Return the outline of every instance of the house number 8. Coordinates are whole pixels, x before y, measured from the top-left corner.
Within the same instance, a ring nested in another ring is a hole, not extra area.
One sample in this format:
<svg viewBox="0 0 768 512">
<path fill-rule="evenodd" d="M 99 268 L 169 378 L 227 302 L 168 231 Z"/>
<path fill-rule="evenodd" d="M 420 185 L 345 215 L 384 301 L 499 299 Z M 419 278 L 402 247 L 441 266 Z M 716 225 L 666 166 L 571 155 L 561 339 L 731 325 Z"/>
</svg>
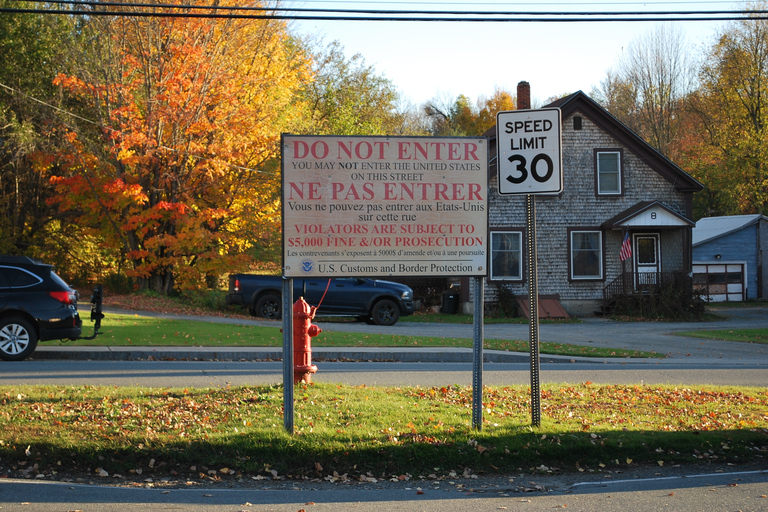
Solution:
<svg viewBox="0 0 768 512">
<path fill-rule="evenodd" d="M 530 173 L 534 180 L 540 183 L 544 183 L 549 180 L 553 173 L 554 167 L 552 159 L 546 154 L 538 154 L 531 160 L 531 166 Z M 507 159 L 512 163 L 518 162 L 514 170 L 520 173 L 520 177 L 515 177 L 510 175 L 505 178 L 513 184 L 521 184 L 527 180 L 529 171 L 526 167 L 526 159 L 521 155 L 513 155 Z M 546 173 L 542 176 L 538 171 L 538 163 L 543 160 L 546 164 Z"/>
<path fill-rule="evenodd" d="M 654 220 L 657 218 L 657 213 L 655 212 L 651 212 L 651 219 L 655 219 Z"/>
</svg>

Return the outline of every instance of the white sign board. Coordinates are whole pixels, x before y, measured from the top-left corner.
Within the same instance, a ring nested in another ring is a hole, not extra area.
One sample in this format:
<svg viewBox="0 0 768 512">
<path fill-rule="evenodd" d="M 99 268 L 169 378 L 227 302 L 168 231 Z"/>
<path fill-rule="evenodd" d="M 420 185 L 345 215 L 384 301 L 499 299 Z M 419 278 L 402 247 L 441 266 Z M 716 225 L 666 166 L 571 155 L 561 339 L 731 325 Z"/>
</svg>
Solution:
<svg viewBox="0 0 768 512">
<path fill-rule="evenodd" d="M 384 137 L 366 136 L 309 136 L 284 134 L 282 141 L 283 188 L 282 197 L 283 233 L 283 272 L 286 277 L 484 276 L 487 272 L 488 228 L 487 189 L 488 144 L 485 138 Z"/>
<path fill-rule="evenodd" d="M 561 147 L 561 121 L 560 108 L 508 111 L 497 113 L 497 141 L 499 190 L 499 194 L 549 194 L 562 192 L 563 186 Z"/>
</svg>

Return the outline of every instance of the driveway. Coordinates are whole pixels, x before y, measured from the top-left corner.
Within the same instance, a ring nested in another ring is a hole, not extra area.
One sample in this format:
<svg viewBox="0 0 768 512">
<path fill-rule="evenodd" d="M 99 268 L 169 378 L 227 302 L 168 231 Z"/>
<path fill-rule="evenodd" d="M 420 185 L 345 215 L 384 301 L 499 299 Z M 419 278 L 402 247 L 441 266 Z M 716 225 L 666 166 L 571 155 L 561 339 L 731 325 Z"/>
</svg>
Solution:
<svg viewBox="0 0 768 512">
<path fill-rule="evenodd" d="M 768 345 L 732 342 L 675 336 L 682 331 L 768 327 L 768 305 L 761 307 L 713 309 L 723 319 L 709 322 L 625 322 L 593 317 L 582 318 L 582 323 L 544 323 L 540 325 L 540 341 L 578 345 L 648 351 L 666 354 L 666 359 L 632 359 L 632 363 L 663 364 L 686 364 L 702 367 L 732 366 L 768 367 Z M 141 359 L 150 356 L 156 359 L 281 359 L 282 347 L 231 348 L 227 347 L 173 348 L 47 346 L 43 342 L 32 357 L 40 359 Z M 433 348 L 361 347 L 337 348 L 313 347 L 313 353 L 328 359 L 346 359 L 435 362 L 463 362 L 473 360 L 472 348 Z M 384 335 L 425 336 L 472 339 L 473 325 L 400 322 L 393 326 L 374 326 L 359 322 L 324 322 L 317 322 L 325 332 L 375 333 Z M 178 315 L 111 310 L 106 312 L 149 315 L 185 320 L 281 327 L 281 322 L 252 319 Z M 526 324 L 484 324 L 484 339 L 529 340 L 529 328 Z M 499 362 L 525 362 L 529 360 L 528 354 L 485 350 L 485 360 Z M 541 355 L 542 362 L 599 362 L 603 359 Z"/>
</svg>

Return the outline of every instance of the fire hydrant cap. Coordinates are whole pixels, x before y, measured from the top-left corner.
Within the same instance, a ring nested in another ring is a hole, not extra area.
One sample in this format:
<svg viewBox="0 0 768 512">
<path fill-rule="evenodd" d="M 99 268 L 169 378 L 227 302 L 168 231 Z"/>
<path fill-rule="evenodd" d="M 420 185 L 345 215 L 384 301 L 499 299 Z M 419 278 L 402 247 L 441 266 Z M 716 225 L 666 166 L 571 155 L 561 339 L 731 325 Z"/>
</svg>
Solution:
<svg viewBox="0 0 768 512">
<path fill-rule="evenodd" d="M 311 306 L 305 301 L 303 297 L 301 297 L 293 304 L 293 316 L 299 316 L 313 318 L 314 316 L 315 308 Z"/>
</svg>

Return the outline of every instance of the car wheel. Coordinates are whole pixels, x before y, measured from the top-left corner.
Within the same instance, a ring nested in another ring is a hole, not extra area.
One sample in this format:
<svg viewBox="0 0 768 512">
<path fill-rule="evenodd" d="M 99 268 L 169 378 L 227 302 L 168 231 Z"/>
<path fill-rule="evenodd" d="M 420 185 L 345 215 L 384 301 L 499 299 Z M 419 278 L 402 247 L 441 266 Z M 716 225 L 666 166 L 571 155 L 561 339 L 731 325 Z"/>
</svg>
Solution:
<svg viewBox="0 0 768 512">
<path fill-rule="evenodd" d="M 25 319 L 11 317 L 0 320 L 0 359 L 11 361 L 18 361 L 23 360 L 30 356 L 37 346 L 37 335 L 32 325 Z"/>
<path fill-rule="evenodd" d="M 400 314 L 399 309 L 396 303 L 390 300 L 385 299 L 376 303 L 373 308 L 371 314 L 373 321 L 376 325 L 382 325 L 389 326 L 393 325 L 398 321 Z"/>
<path fill-rule="evenodd" d="M 271 319 L 281 319 L 282 302 L 280 296 L 271 294 L 262 297 L 257 300 L 254 310 L 254 316 Z"/>
</svg>

